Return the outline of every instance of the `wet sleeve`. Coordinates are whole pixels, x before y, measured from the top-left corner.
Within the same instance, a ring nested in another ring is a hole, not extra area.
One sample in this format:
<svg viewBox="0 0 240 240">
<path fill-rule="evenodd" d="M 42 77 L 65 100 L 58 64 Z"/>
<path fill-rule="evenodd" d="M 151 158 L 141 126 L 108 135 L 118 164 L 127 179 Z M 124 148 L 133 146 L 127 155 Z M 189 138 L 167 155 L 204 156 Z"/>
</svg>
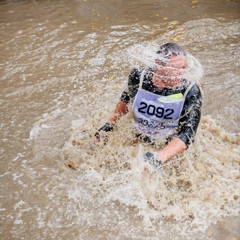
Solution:
<svg viewBox="0 0 240 240">
<path fill-rule="evenodd" d="M 179 123 L 178 134 L 178 138 L 180 138 L 188 147 L 193 141 L 194 143 L 194 138 L 200 121 L 201 115 L 202 97 L 201 92 L 198 86 L 195 84 L 190 90 L 187 95 L 186 98 L 183 110 L 181 116 L 182 116 Z"/>
<path fill-rule="evenodd" d="M 140 78 L 141 73 L 136 69 L 133 69 L 129 76 L 128 81 L 128 89 L 122 93 L 121 97 L 120 98 L 121 101 L 127 104 L 134 98 L 138 90 Z"/>
</svg>

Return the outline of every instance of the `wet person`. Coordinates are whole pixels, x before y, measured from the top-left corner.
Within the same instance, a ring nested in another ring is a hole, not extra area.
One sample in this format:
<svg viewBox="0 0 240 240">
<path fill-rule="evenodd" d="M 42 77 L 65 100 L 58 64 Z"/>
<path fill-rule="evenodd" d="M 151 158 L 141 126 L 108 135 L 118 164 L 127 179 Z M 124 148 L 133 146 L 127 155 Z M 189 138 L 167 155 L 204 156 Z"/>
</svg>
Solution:
<svg viewBox="0 0 240 240">
<path fill-rule="evenodd" d="M 197 84 L 192 83 L 190 79 L 185 79 L 184 75 L 188 67 L 186 51 L 178 45 L 174 43 L 167 43 L 159 47 L 155 55 L 155 67 L 141 70 L 134 69 L 129 76 L 128 85 L 128 89 L 122 93 L 120 100 L 117 105 L 112 118 L 102 127 L 98 131 L 95 135 L 97 141 L 101 140 L 99 132 L 104 131 L 113 131 L 114 127 L 119 119 L 129 111 L 129 104 L 131 100 L 134 103 L 132 108 L 134 119 L 134 124 L 138 130 L 137 137 L 146 142 L 153 143 L 158 139 L 165 139 L 166 145 L 160 151 L 152 153 L 149 152 L 144 155 L 144 159 L 155 167 L 158 167 L 175 156 L 187 149 L 189 145 L 193 142 L 201 116 L 201 109 L 202 101 L 201 92 Z"/>
</svg>

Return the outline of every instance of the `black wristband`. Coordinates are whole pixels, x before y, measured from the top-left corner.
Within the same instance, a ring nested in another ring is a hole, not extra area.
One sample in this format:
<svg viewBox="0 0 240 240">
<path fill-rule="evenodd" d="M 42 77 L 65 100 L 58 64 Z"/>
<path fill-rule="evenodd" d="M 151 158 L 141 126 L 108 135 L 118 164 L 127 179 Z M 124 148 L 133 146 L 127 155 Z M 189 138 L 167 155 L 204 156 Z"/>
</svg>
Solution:
<svg viewBox="0 0 240 240">
<path fill-rule="evenodd" d="M 113 125 L 112 127 L 109 123 L 107 123 L 102 127 L 95 133 L 95 137 L 99 139 L 100 137 L 100 136 L 99 132 L 102 131 L 108 132 L 111 131 L 112 133 L 113 129 Z"/>
<path fill-rule="evenodd" d="M 113 131 L 113 126 L 112 126 L 108 123 L 107 123 L 97 131 L 105 131 L 106 132 Z"/>
<path fill-rule="evenodd" d="M 148 152 L 144 154 L 144 161 L 147 162 L 156 168 L 157 168 L 162 165 L 162 163 L 160 159 L 159 159 L 155 156 L 153 155 L 156 155 L 149 152 Z"/>
</svg>

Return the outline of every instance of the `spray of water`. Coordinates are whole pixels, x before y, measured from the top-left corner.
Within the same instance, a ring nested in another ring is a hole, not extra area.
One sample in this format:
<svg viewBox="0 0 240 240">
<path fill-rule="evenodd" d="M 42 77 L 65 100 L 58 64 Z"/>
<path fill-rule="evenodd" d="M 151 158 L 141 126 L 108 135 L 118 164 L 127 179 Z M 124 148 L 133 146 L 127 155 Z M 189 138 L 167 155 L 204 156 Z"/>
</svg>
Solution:
<svg viewBox="0 0 240 240">
<path fill-rule="evenodd" d="M 102 142 L 96 146 L 93 140 L 94 131 L 100 119 L 94 119 L 85 116 L 81 118 L 78 111 L 78 119 L 73 121 L 69 130 L 70 136 L 61 150 L 62 161 L 66 168 L 75 169 L 80 177 L 69 186 L 69 197 L 72 202 L 87 208 L 92 201 L 99 206 L 105 207 L 115 201 L 129 208 L 137 208 L 137 217 L 142 217 L 147 232 L 153 229 L 158 232 L 160 227 L 166 230 L 168 226 L 175 226 L 170 229 L 171 234 L 177 233 L 183 235 L 205 231 L 213 223 L 226 216 L 237 216 L 240 210 L 239 185 L 239 151 L 240 135 L 227 133 L 217 121 L 208 116 L 203 117 L 194 144 L 185 152 L 157 171 L 153 169 L 143 161 L 142 154 L 146 151 L 156 150 L 151 146 L 138 142 L 134 138 L 134 129 L 132 128 L 131 113 L 120 120 L 117 131 L 107 133 L 107 143 Z M 32 131 L 32 135 L 38 135 L 41 131 L 46 138 L 46 135 L 42 132 L 47 131 L 46 125 L 52 124 L 58 119 L 56 115 L 36 125 Z M 152 173 L 152 178 L 144 178 L 142 173 L 146 167 Z M 101 111 L 101 118 L 107 117 L 109 110 Z M 97 105 L 93 115 L 100 114 Z M 68 115 L 69 108 L 65 113 L 61 112 L 61 116 Z"/>
<path fill-rule="evenodd" d="M 133 68 L 155 68 L 155 59 L 158 59 L 163 62 L 167 62 L 169 61 L 168 56 L 165 57 L 158 54 L 157 53 L 158 50 L 160 45 L 158 45 L 155 43 L 151 43 L 147 42 L 147 43 L 140 44 L 136 44 L 128 48 L 128 59 L 130 63 Z M 203 76 L 203 67 L 202 65 L 197 58 L 196 58 L 190 53 L 186 51 L 187 63 L 187 68 L 185 72 L 183 77 L 190 80 L 190 81 L 195 83 L 200 84 L 201 80 Z"/>
<path fill-rule="evenodd" d="M 109 119 L 113 111 L 123 87 L 121 77 L 115 77 L 113 81 L 97 76 L 98 80 L 91 86 L 73 99 L 71 105 L 67 108 L 49 115 L 35 124 L 30 134 L 31 139 L 35 141 L 35 149 L 44 149 L 45 158 L 52 157 L 51 153 L 47 153 L 53 144 L 53 136 L 58 136 L 60 129 L 66 129 L 66 139 L 62 146 L 57 149 L 60 159 L 60 163 L 64 172 L 62 178 L 66 177 L 69 204 L 67 212 L 70 226 L 74 222 L 80 225 L 85 224 L 87 229 L 98 229 L 103 230 L 110 226 L 117 232 L 116 226 L 121 224 L 121 232 L 119 238 L 135 239 L 139 236 L 149 236 L 144 239 L 158 239 L 163 236 L 167 239 L 177 236 L 183 236 L 183 239 L 191 239 L 191 234 L 204 233 L 209 226 L 226 217 L 238 217 L 240 212 L 239 151 L 240 136 L 226 131 L 213 117 L 207 115 L 202 117 L 194 143 L 187 151 L 177 157 L 157 171 L 143 161 L 143 153 L 147 151 L 154 151 L 161 148 L 161 142 L 155 147 L 137 141 L 134 137 L 134 131 L 131 112 L 122 118 L 114 132 L 102 133 L 101 137 L 102 141 L 98 144 L 94 144 L 93 137 L 97 129 Z M 128 48 L 129 57 L 127 62 L 122 63 L 121 67 L 129 70 L 129 66 L 139 68 L 154 67 L 154 54 L 158 46 L 153 44 L 146 43 Z M 199 83 L 203 73 L 201 63 L 187 52 L 188 70 L 185 77 L 191 81 Z M 117 51 L 110 62 L 116 67 L 125 58 Z M 92 69 L 81 72 L 82 82 L 95 77 Z M 151 178 L 144 178 L 143 173 L 146 167 L 151 174 Z M 56 151 L 56 148 L 52 147 L 52 152 Z M 58 191 L 54 191 L 55 197 Z"/>
</svg>

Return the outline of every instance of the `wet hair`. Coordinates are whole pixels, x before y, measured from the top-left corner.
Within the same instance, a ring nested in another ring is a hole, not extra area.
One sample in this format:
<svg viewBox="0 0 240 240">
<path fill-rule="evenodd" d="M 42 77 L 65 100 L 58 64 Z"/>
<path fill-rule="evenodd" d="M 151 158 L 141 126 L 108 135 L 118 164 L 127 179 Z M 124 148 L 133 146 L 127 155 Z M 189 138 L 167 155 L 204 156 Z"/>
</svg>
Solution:
<svg viewBox="0 0 240 240">
<path fill-rule="evenodd" d="M 160 46 L 156 53 L 158 57 L 156 58 L 162 61 L 163 60 L 167 61 L 172 55 L 177 56 L 186 56 L 186 51 L 178 45 L 174 43 L 167 43 L 161 46 Z"/>
</svg>

